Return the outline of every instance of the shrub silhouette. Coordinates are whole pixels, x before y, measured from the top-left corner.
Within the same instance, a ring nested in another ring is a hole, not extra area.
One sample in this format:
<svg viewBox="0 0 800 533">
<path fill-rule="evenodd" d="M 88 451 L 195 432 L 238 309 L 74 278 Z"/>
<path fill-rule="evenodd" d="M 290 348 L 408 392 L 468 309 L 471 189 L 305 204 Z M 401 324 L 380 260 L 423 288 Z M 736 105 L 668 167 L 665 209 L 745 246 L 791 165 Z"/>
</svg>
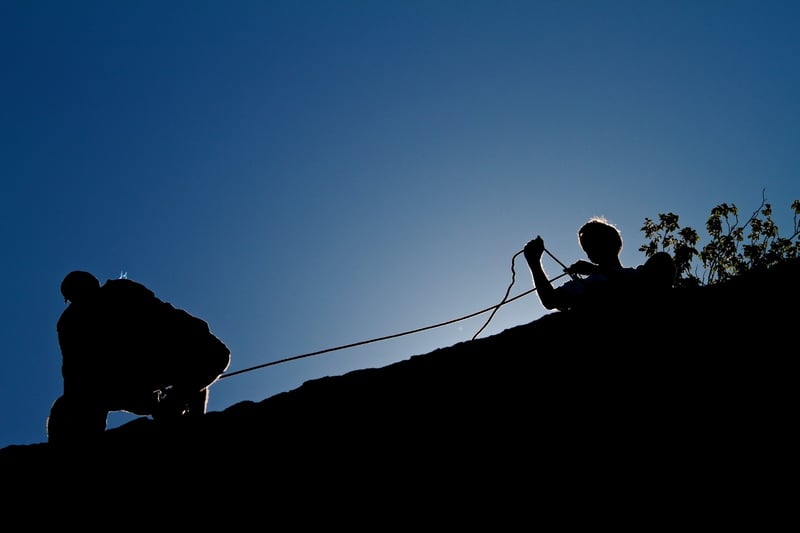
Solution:
<svg viewBox="0 0 800 533">
<path fill-rule="evenodd" d="M 778 227 L 772 219 L 772 207 L 765 199 L 762 190 L 762 200 L 760 205 L 744 223 L 740 224 L 736 205 L 724 203 L 713 208 L 706 222 L 706 228 L 711 240 L 698 251 L 697 246 L 700 238 L 696 230 L 690 227 L 680 228 L 678 215 L 672 213 L 658 214 L 658 223 L 647 217 L 641 230 L 650 241 L 639 248 L 648 258 L 660 250 L 670 253 L 674 258 L 677 274 L 675 285 L 681 287 L 691 287 L 718 283 L 752 270 L 767 268 L 780 262 L 800 256 L 800 243 L 798 237 L 800 233 L 800 200 L 794 200 L 790 207 L 794 213 L 792 233 L 787 237 L 780 236 Z M 698 263 L 703 266 L 701 272 Z"/>
</svg>

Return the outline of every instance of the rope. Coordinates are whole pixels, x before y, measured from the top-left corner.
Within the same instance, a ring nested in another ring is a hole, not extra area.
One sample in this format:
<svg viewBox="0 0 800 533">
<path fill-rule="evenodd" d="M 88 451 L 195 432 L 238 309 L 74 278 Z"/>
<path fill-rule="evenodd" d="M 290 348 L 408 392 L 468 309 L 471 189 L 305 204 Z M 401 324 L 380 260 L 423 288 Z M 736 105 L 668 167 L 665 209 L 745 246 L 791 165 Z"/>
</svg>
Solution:
<svg viewBox="0 0 800 533">
<path fill-rule="evenodd" d="M 506 300 L 515 282 L 515 276 L 516 276 L 514 263 L 517 257 L 524 252 L 524 249 L 519 251 L 512 257 L 511 262 L 512 279 L 501 302 L 497 304 L 489 317 L 482 327 L 476 332 L 471 340 L 475 340 L 480 333 L 486 328 L 499 308 L 507 302 Z M 544 251 L 564 268 L 565 273 L 558 276 L 550 280 L 551 283 L 556 280 L 566 275 L 567 266 L 565 265 L 553 255 L 544 247 Z"/>
<path fill-rule="evenodd" d="M 512 287 L 515 282 L 515 259 L 525 250 L 521 250 L 514 255 L 511 260 L 511 266 L 512 278 L 503 298 L 494 308 L 491 314 L 481 328 L 473 335 L 472 340 L 475 340 L 480 333 L 486 328 L 494 316 L 497 311 L 501 306 L 505 304 Z"/>
<path fill-rule="evenodd" d="M 423 327 L 416 329 L 394 334 L 330 348 L 304 354 L 293 356 L 244 369 L 233 372 L 222 374 L 218 379 L 229 377 L 246 372 L 290 361 L 322 354 L 334 351 L 363 345 L 371 343 L 399 337 L 440 327 L 461 321 L 479 315 L 496 308 L 505 303 L 509 303 L 535 291 L 535 288 L 522 293 L 507 301 L 458 318 L 436 324 Z"/>
<path fill-rule="evenodd" d="M 451 324 L 471 318 L 492 310 L 492 314 L 487 321 L 473 337 L 473 341 L 488 324 L 498 309 L 503 306 L 536 291 L 535 287 L 508 300 L 508 296 L 515 280 L 514 260 L 523 252 L 519 251 L 512 258 L 511 266 L 512 278 L 504 297 L 500 303 L 461 317 L 416 329 L 357 342 L 293 356 L 265 363 L 232 372 L 221 374 L 217 380 L 230 377 L 274 365 L 344 349 L 350 348 L 421 332 Z M 567 267 L 545 249 L 545 252 L 566 269 Z M 566 272 L 549 280 L 552 282 L 566 275 Z"/>
</svg>

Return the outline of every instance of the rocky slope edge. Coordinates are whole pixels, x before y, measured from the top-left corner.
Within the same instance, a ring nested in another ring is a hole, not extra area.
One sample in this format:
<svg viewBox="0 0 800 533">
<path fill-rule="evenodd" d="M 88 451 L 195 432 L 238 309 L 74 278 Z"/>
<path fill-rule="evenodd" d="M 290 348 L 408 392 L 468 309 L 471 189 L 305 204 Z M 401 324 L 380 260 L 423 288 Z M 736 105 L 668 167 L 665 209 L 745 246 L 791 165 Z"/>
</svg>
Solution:
<svg viewBox="0 0 800 533">
<path fill-rule="evenodd" d="M 454 511 L 447 502 L 458 501 L 459 516 L 488 513 L 490 499 L 492 512 L 530 520 L 534 507 L 547 515 L 598 513 L 606 518 L 641 513 L 670 520 L 694 510 L 707 518 L 770 504 L 775 512 L 788 497 L 778 482 L 790 473 L 795 449 L 797 313 L 800 262 L 794 260 L 720 284 L 696 289 L 675 289 L 647 301 L 630 301 L 593 312 L 552 313 L 499 334 L 416 355 L 386 367 L 365 369 L 306 382 L 296 389 L 256 402 L 243 402 L 186 423 L 162 425 L 145 418 L 106 432 L 102 439 L 76 447 L 60 447 L 45 443 L 0 449 L 0 473 L 16 499 L 43 502 L 69 492 L 77 480 L 89 501 L 135 497 L 153 504 L 159 491 L 193 501 L 242 501 L 277 492 L 294 500 L 361 503 L 396 498 L 394 511 L 411 497 L 416 501 L 406 512 L 413 514 L 424 508 Z M 270 499 L 269 508 L 278 512 L 281 498 Z"/>
</svg>

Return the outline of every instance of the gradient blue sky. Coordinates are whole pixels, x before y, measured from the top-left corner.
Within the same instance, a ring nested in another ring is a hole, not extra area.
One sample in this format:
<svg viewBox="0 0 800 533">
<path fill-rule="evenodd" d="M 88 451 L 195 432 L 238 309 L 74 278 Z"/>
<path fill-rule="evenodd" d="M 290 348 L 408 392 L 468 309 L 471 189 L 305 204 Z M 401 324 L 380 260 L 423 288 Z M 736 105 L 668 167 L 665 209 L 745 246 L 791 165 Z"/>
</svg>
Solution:
<svg viewBox="0 0 800 533">
<path fill-rule="evenodd" d="M 2 228 L 4 250 L 1 273 L 0 446 L 46 442 L 45 419 L 62 386 L 55 324 L 64 307 L 58 284 L 71 269 L 91 270 L 101 281 L 124 274 L 152 288 L 161 298 L 204 319 L 232 351 L 231 372 L 298 355 L 411 330 L 465 316 L 499 302 L 511 281 L 511 257 L 537 234 L 564 264 L 583 258 L 574 233 L 592 215 L 604 215 L 624 232 L 623 264 L 641 264 L 644 220 L 670 211 L 705 236 L 704 224 L 712 206 L 734 202 L 746 216 L 759 206 L 764 188 L 780 228 L 791 227 L 791 202 L 800 197 L 800 3 L 767 1 L 219 1 L 0 1 L 0 5 Z M 470 339 L 489 317 L 485 314 L 449 326 L 234 375 L 211 386 L 209 410 L 217 412 L 243 400 L 259 401 L 317 378 L 384 365 Z M 481 337 L 534 320 L 545 313 L 534 293 L 500 309 Z M 531 288 L 530 274 L 520 256 L 512 296 Z M 531 357 L 556 357 L 570 348 L 531 345 Z M 130 420 L 130 415 L 112 414 L 110 428 Z M 559 264 L 544 258 L 550 277 L 560 274 Z"/>
</svg>

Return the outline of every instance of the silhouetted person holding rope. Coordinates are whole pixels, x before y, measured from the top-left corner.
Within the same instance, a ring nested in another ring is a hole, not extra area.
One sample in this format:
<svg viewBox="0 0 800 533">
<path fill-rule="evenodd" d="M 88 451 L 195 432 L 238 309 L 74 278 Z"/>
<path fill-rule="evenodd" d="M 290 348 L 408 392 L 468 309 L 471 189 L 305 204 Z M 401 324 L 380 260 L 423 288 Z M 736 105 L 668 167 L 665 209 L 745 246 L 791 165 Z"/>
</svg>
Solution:
<svg viewBox="0 0 800 533">
<path fill-rule="evenodd" d="M 140 283 L 126 279 L 107 280 L 103 285 L 90 272 L 72 271 L 63 279 L 61 291 L 68 305 L 57 322 L 58 341 L 62 356 L 63 395 L 54 402 L 47 423 L 48 442 L 70 442 L 105 432 L 108 412 L 124 411 L 158 420 L 201 415 L 206 412 L 209 386 L 226 370 L 230 362 L 230 352 L 226 345 L 211 333 L 206 322 L 157 298 L 153 292 Z"/>
<path fill-rule="evenodd" d="M 568 310 L 591 304 L 608 304 L 617 303 L 627 298 L 646 296 L 654 291 L 671 288 L 676 274 L 675 266 L 671 256 L 665 252 L 659 252 L 650 257 L 646 263 L 637 268 L 623 267 L 619 258 L 623 245 L 621 232 L 603 217 L 593 217 L 578 230 L 579 243 L 590 261 L 579 260 L 564 270 L 573 278 L 555 289 L 543 268 L 541 258 L 545 249 L 543 240 L 539 235 L 524 246 L 524 254 L 533 278 L 533 282 L 542 305 L 548 309 Z"/>
</svg>

